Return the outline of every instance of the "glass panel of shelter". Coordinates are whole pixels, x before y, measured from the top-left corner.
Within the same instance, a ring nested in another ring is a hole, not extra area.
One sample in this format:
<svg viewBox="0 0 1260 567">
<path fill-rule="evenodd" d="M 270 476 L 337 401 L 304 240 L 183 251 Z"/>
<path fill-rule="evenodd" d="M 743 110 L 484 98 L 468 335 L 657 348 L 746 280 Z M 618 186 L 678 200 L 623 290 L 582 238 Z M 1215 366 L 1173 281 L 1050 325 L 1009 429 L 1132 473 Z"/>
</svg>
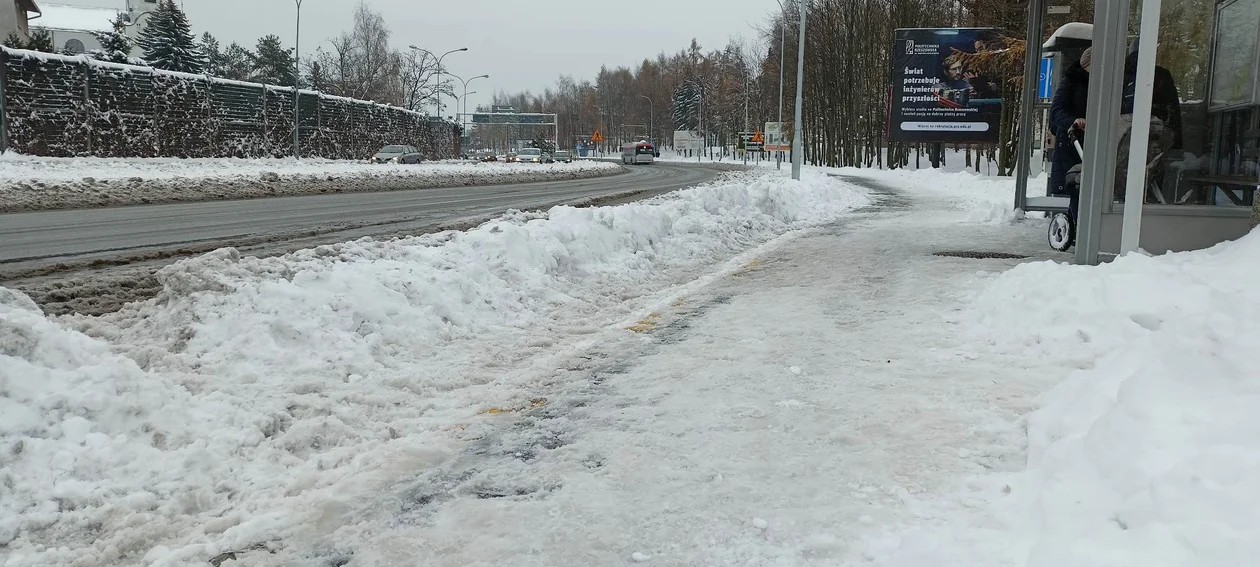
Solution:
<svg viewBox="0 0 1260 567">
<path fill-rule="evenodd" d="M 1159 205 L 1252 207 L 1260 177 L 1260 19 L 1260 0 L 1164 0 L 1161 7 L 1159 44 L 1156 53 L 1156 78 L 1154 86 L 1145 203 Z M 1132 0 L 1129 24 L 1129 51 L 1126 59 L 1122 109 L 1121 134 L 1113 210 L 1118 211 L 1124 199 L 1128 152 L 1128 132 L 1134 99 L 1134 82 L 1142 0 Z"/>
</svg>

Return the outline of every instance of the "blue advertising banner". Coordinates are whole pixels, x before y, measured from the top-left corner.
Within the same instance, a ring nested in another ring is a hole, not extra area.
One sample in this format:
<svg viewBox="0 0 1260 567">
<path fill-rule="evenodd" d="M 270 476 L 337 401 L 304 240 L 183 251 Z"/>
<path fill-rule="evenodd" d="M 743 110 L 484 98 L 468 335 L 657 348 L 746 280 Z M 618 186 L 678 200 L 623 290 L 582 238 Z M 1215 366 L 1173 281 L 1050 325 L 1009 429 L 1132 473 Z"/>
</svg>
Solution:
<svg viewBox="0 0 1260 567">
<path fill-rule="evenodd" d="M 922 28 L 895 30 L 890 108 L 889 138 L 894 142 L 997 143 L 1001 116 L 1001 77 L 988 77 L 968 67 L 967 56 L 991 51 L 999 39 L 997 31 L 990 28 Z"/>
<path fill-rule="evenodd" d="M 1042 57 L 1040 67 L 1038 85 L 1038 96 L 1040 99 L 1047 100 L 1053 97 L 1054 86 L 1053 82 L 1054 70 L 1054 57 Z"/>
</svg>

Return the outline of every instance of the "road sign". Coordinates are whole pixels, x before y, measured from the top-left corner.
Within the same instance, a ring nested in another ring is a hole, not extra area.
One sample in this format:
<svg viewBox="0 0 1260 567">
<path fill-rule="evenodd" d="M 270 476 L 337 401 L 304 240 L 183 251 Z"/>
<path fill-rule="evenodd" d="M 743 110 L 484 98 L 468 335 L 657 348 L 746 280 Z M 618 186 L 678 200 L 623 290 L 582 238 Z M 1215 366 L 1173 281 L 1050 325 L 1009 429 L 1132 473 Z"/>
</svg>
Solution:
<svg viewBox="0 0 1260 567">
<path fill-rule="evenodd" d="M 762 144 L 765 142 L 765 137 L 762 131 L 757 131 L 752 138 L 752 142 Z"/>
<path fill-rule="evenodd" d="M 1038 97 L 1042 99 L 1048 99 L 1052 98 L 1054 89 L 1053 81 L 1054 69 L 1054 57 L 1043 57 L 1041 60 L 1038 83 Z"/>
<path fill-rule="evenodd" d="M 778 122 L 767 122 L 765 125 L 764 137 L 765 141 L 763 146 L 766 151 L 774 152 L 779 151 L 790 151 L 790 146 L 783 137 L 783 124 Z"/>
<path fill-rule="evenodd" d="M 597 143 L 603 143 L 606 139 L 597 128 L 594 132 L 590 138 L 592 142 Z"/>
<path fill-rule="evenodd" d="M 700 135 L 690 131 L 680 130 L 674 132 L 674 149 L 681 151 L 687 150 L 700 151 L 703 145 L 703 141 Z"/>
</svg>

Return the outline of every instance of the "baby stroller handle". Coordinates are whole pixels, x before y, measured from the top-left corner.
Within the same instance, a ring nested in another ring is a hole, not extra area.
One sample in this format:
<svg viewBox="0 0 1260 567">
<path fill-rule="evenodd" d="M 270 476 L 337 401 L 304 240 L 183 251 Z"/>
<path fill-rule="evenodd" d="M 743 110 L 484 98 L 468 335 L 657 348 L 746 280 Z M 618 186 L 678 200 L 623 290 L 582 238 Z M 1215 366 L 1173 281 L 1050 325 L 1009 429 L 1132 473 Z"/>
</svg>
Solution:
<svg viewBox="0 0 1260 567">
<path fill-rule="evenodd" d="M 1083 160 L 1084 158 L 1084 153 L 1080 138 L 1075 127 L 1069 129 L 1069 137 L 1079 157 Z"/>
</svg>

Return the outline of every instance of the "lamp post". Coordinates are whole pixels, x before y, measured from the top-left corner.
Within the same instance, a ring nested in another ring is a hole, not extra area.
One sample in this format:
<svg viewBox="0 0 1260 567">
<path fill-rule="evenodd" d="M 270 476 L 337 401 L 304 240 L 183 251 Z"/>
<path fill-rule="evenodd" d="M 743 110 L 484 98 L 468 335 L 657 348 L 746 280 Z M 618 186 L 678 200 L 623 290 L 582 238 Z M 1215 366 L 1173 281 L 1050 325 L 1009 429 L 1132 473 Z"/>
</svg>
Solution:
<svg viewBox="0 0 1260 567">
<path fill-rule="evenodd" d="M 652 98 L 645 95 L 639 95 L 640 97 L 648 100 L 650 105 L 650 114 L 649 137 L 649 141 L 653 141 L 652 142 L 655 147 L 654 134 L 654 102 Z"/>
<path fill-rule="evenodd" d="M 784 55 L 785 49 L 786 17 L 781 17 L 780 34 L 781 42 L 780 48 L 779 81 L 778 115 L 779 129 L 779 138 L 777 141 L 780 148 L 782 144 L 783 126 L 783 105 L 784 83 Z M 781 169 L 782 155 L 781 149 L 776 152 L 776 169 Z M 785 11 L 780 0 L 781 16 L 785 16 L 781 13 Z"/>
<path fill-rule="evenodd" d="M 792 146 L 792 178 L 800 181 L 803 159 L 803 137 L 802 116 L 803 94 L 803 79 L 805 48 L 806 17 L 808 4 L 808 0 L 800 0 L 800 23 L 798 53 L 797 70 L 796 101 L 794 123 L 794 136 Z"/>
<path fill-rule="evenodd" d="M 300 160 L 300 78 L 300 53 L 299 49 L 300 43 L 300 11 L 303 0 L 295 0 L 296 6 L 295 40 L 294 61 L 294 127 L 293 138 L 294 154 L 295 160 Z"/>
<path fill-rule="evenodd" d="M 464 52 L 468 51 L 468 47 L 462 47 L 445 53 L 441 56 L 437 58 L 437 67 L 438 89 L 436 96 L 437 104 L 437 115 L 440 120 L 442 112 L 441 96 L 442 74 L 442 69 L 441 62 L 444 57 L 453 53 L 460 52 Z"/>
<path fill-rule="evenodd" d="M 484 78 L 489 78 L 490 76 L 486 74 L 475 76 L 465 80 L 454 74 L 450 74 L 455 78 L 461 81 L 463 85 L 464 97 L 457 97 L 457 99 L 463 98 L 463 106 L 462 110 L 457 107 L 457 110 L 460 110 L 461 115 L 466 115 L 466 98 L 468 94 L 473 94 L 468 91 L 468 86 L 473 80 Z"/>
</svg>

